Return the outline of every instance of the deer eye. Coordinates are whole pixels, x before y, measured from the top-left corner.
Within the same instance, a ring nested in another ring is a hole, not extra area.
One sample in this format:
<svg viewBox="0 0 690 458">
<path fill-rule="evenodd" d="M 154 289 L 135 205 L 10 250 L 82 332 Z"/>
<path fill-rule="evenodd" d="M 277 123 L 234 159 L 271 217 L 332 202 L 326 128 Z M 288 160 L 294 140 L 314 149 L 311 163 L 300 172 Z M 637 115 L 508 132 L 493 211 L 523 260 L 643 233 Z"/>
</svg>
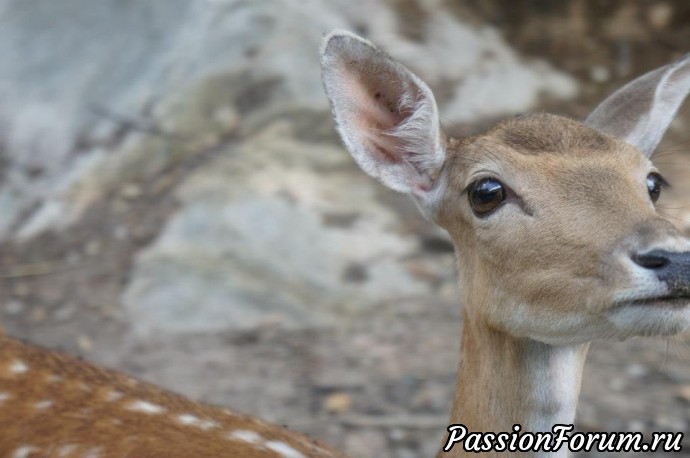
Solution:
<svg viewBox="0 0 690 458">
<path fill-rule="evenodd" d="M 647 187 L 650 198 L 654 204 L 658 199 L 659 199 L 662 187 L 667 186 L 667 182 L 657 173 L 651 173 L 647 176 L 646 183 Z"/>
<path fill-rule="evenodd" d="M 493 178 L 482 178 L 472 183 L 468 189 L 468 196 L 471 208 L 477 216 L 483 216 L 488 214 L 500 206 L 506 197 L 506 191 L 502 183 Z"/>
</svg>

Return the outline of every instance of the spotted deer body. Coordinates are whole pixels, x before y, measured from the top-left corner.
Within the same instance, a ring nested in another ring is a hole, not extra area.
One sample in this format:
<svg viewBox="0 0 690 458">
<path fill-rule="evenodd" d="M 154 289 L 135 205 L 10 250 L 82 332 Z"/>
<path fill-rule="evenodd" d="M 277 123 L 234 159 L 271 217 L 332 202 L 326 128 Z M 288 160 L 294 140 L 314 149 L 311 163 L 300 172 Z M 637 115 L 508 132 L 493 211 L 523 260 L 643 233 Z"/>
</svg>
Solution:
<svg viewBox="0 0 690 458">
<path fill-rule="evenodd" d="M 543 114 L 515 117 L 476 137 L 456 139 L 443 133 L 434 96 L 422 80 L 367 41 L 348 32 L 334 32 L 325 39 L 320 53 L 324 84 L 343 143 L 361 168 L 389 188 L 411 195 L 425 216 L 445 229 L 455 245 L 462 307 L 463 330 L 458 380 L 449 423 L 460 423 L 477 432 L 509 432 L 516 422 L 527 432 L 550 431 L 554 424 L 573 423 L 588 345 L 592 340 L 676 334 L 690 327 L 690 241 L 656 212 L 655 203 L 666 182 L 649 159 L 690 88 L 690 56 L 638 78 L 605 100 L 584 122 Z M 342 456 L 296 433 L 214 407 L 205 406 L 115 373 L 2 337 L 0 341 L 0 456 L 15 457 L 268 457 L 297 458 Z M 565 456 L 566 450 L 524 452 L 523 456 Z M 458 445 L 439 456 L 475 456 Z"/>
<path fill-rule="evenodd" d="M 117 372 L 106 370 L 57 352 L 42 349 L 5 337 L 0 337 L 0 458 L 200 458 L 204 457 L 289 458 L 339 457 L 338 453 L 299 433 L 221 408 L 201 404 Z"/>
</svg>

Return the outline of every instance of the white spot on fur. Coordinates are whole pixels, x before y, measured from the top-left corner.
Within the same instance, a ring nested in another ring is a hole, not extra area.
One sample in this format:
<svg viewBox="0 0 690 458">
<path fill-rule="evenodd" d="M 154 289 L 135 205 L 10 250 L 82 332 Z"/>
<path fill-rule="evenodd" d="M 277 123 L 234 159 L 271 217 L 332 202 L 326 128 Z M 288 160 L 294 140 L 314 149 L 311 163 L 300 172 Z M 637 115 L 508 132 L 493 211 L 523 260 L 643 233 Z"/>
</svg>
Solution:
<svg viewBox="0 0 690 458">
<path fill-rule="evenodd" d="M 30 454 L 34 452 L 38 452 L 39 450 L 37 447 L 29 445 L 22 445 L 13 452 L 12 458 L 28 458 Z"/>
<path fill-rule="evenodd" d="M 255 445 L 260 443 L 262 440 L 261 436 L 257 433 L 253 431 L 247 430 L 235 430 L 231 432 L 225 437 L 231 440 L 235 440 Z"/>
<path fill-rule="evenodd" d="M 7 400 L 12 397 L 11 396 L 9 393 L 4 392 L 0 392 L 0 405 L 1 405 Z"/>
<path fill-rule="evenodd" d="M 159 414 L 164 412 L 164 408 L 156 404 L 151 403 L 147 401 L 141 400 L 137 400 L 130 403 L 127 407 L 127 409 L 132 411 L 150 414 Z"/>
<path fill-rule="evenodd" d="M 219 427 L 218 423 L 212 420 L 202 420 L 200 424 L 199 425 L 200 429 L 207 430 Z"/>
<path fill-rule="evenodd" d="M 286 443 L 279 441 L 269 441 L 264 444 L 266 448 L 267 448 L 279 454 L 283 458 L 307 458 L 303 454 Z"/>
<path fill-rule="evenodd" d="M 48 383 L 58 383 L 63 381 L 63 379 L 61 376 L 54 374 L 50 374 L 46 379 Z"/>
<path fill-rule="evenodd" d="M 105 395 L 105 398 L 106 402 L 114 402 L 122 398 L 123 395 L 124 394 L 118 391 L 112 390 Z"/>
<path fill-rule="evenodd" d="M 35 409 L 39 410 L 43 410 L 47 409 L 53 405 L 53 401 L 51 400 L 44 400 L 37 402 L 35 405 Z"/>
<path fill-rule="evenodd" d="M 193 426 L 198 427 L 204 430 L 215 428 L 219 426 L 215 421 L 201 419 L 195 415 L 189 414 L 182 414 L 177 417 L 178 422 L 184 425 Z"/>
<path fill-rule="evenodd" d="M 182 414 L 177 417 L 178 420 L 181 424 L 186 425 L 195 425 L 196 423 L 200 421 L 201 420 L 197 417 L 193 415 L 189 414 Z"/>
<path fill-rule="evenodd" d="M 260 447 L 265 448 L 277 453 L 282 458 L 306 458 L 305 455 L 286 443 L 281 441 L 264 441 L 261 435 L 254 431 L 238 429 L 230 432 L 226 436 L 227 439 L 242 442 Z"/>
<path fill-rule="evenodd" d="M 28 367 L 23 361 L 19 360 L 15 360 L 10 366 L 9 371 L 15 374 L 21 374 L 27 372 L 29 368 Z"/>
</svg>

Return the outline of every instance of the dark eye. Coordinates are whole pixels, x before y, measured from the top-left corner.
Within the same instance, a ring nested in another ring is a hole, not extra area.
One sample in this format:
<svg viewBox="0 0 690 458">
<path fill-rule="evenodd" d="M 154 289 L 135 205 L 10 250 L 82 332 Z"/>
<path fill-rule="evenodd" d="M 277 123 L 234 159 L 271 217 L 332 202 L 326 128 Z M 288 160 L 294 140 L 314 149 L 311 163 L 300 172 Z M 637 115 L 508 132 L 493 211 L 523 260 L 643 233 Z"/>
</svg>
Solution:
<svg viewBox="0 0 690 458">
<path fill-rule="evenodd" d="M 657 173 L 651 173 L 647 177 L 646 182 L 647 188 L 651 199 L 654 203 L 660 198 L 661 188 L 667 185 L 666 180 Z"/>
<path fill-rule="evenodd" d="M 506 197 L 506 192 L 504 186 L 497 180 L 493 178 L 483 178 L 472 183 L 468 189 L 468 196 L 471 207 L 475 214 L 481 216 L 489 213 L 499 207 Z"/>
</svg>

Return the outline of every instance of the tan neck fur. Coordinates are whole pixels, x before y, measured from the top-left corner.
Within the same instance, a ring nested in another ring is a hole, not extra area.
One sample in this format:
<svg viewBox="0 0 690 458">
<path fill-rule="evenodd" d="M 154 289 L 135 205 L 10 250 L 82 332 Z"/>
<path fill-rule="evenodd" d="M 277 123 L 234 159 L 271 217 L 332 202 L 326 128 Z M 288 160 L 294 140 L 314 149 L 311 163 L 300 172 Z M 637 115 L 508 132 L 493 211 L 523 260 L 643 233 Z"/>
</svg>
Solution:
<svg viewBox="0 0 690 458">
<path fill-rule="evenodd" d="M 554 346 L 527 339 L 521 339 L 475 323 L 475 326 L 465 326 L 463 333 L 457 387 L 449 424 L 464 424 L 470 432 L 511 432 L 514 424 L 520 424 L 523 431 L 550 431 L 553 424 L 573 424 L 588 345 Z M 465 453 L 461 444 L 456 444 L 450 452 L 438 455 L 447 457 L 476 456 L 476 453 Z"/>
</svg>

